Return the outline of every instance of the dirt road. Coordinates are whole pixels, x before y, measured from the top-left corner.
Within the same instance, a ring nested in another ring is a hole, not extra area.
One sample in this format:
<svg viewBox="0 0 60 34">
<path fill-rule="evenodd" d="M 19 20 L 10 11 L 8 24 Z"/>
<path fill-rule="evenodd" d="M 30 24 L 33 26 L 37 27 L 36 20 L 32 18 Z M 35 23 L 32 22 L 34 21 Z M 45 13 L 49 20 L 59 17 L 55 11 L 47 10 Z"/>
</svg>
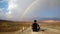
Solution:
<svg viewBox="0 0 60 34">
<path fill-rule="evenodd" d="M 44 31 L 34 32 L 32 30 L 30 26 L 29 28 L 28 28 L 22 32 L 21 30 L 14 32 L 4 32 L 0 33 L 1 34 L 60 34 L 60 30 L 51 28 L 46 27 L 42 27 L 40 28 L 45 30 Z"/>
</svg>

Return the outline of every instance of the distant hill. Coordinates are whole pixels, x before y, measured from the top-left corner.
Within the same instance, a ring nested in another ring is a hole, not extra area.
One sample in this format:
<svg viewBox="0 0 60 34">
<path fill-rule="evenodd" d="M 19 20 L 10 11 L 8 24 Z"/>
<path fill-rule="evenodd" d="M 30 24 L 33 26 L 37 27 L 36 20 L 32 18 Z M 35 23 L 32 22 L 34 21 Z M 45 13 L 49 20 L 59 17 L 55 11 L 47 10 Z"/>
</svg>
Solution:
<svg viewBox="0 0 60 34">
<path fill-rule="evenodd" d="M 0 20 L 0 23 L 5 23 L 3 22 L 10 23 L 14 23 L 16 21 L 5 20 Z"/>
<path fill-rule="evenodd" d="M 38 20 L 56 20 L 60 21 L 60 18 L 35 18 Z"/>
<path fill-rule="evenodd" d="M 0 20 L 1 21 L 8 21 L 6 20 Z"/>
<path fill-rule="evenodd" d="M 31 21 L 35 20 L 35 19 L 39 21 L 42 20 L 56 20 L 60 21 L 60 18 L 34 18 L 32 19 L 28 19 L 22 20 L 22 23 L 24 21 Z M 7 22 L 5 21 L 13 22 L 12 20 L 0 20 L 0 22 L 4 21 Z M 13 21 L 15 22 L 21 22 L 21 21 Z"/>
</svg>

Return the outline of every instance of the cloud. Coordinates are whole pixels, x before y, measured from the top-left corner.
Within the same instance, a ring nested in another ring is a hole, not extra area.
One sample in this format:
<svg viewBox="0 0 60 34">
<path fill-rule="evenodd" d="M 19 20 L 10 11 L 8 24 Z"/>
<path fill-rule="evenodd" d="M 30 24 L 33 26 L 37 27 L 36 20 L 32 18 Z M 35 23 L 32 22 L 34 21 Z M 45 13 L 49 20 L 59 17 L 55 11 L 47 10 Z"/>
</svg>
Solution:
<svg viewBox="0 0 60 34">
<path fill-rule="evenodd" d="M 6 18 L 9 19 L 13 20 L 11 19 L 16 20 L 18 19 L 19 20 L 21 16 L 24 11 L 33 1 L 34 0 L 27 1 L 29 0 L 9 0 L 8 5 L 8 12 L 6 14 Z"/>
<path fill-rule="evenodd" d="M 58 10 L 60 6 L 60 1 L 59 3 L 60 0 L 59 1 L 57 0 L 39 0 L 38 2 L 31 7 L 28 11 L 29 12 L 25 14 L 24 19 L 29 18 L 31 18 L 33 16 L 34 17 L 38 17 L 39 16 L 44 17 L 44 16 L 47 17 L 48 17 L 48 14 L 51 15 L 53 14 L 50 14 L 51 12 L 55 11 L 55 16 L 57 11 L 58 14 L 57 10 L 60 11 Z M 10 20 L 23 20 L 19 17 L 21 17 L 23 13 L 27 8 L 28 6 L 29 8 L 29 4 L 30 5 L 36 0 L 2 0 L 4 1 L 0 1 L 1 2 L 8 1 L 8 7 L 7 10 L 9 11 L 3 14 L 5 16 L 3 17 L 2 18 Z M 48 11 L 47 16 L 45 16 L 46 14 L 47 10 Z M 0 9 L 1 12 L 4 13 L 1 11 L 4 11 Z M 45 14 L 45 15 L 43 14 L 44 12 Z M 49 12 L 50 12 L 50 13 L 49 13 Z"/>
<path fill-rule="evenodd" d="M 8 2 L 8 0 L 0 0 L 0 19 L 5 19 L 6 18 L 6 15 L 5 14 L 7 12 L 7 8 L 8 6 L 6 5 L 9 4 L 7 3 Z M 6 3 L 7 3 L 7 4 Z"/>
<path fill-rule="evenodd" d="M 4 8 L 0 8 L 0 12 L 2 12 Z"/>
<path fill-rule="evenodd" d="M 0 3 L 7 2 L 9 0 L 0 0 Z"/>
<path fill-rule="evenodd" d="M 3 13 L 4 8 L 0 8 L 0 19 L 4 19 L 5 15 L 4 11 Z"/>
<path fill-rule="evenodd" d="M 11 10 L 17 7 L 17 2 L 16 4 L 17 0 L 9 0 L 8 5 L 8 10 Z"/>
<path fill-rule="evenodd" d="M 35 7 L 31 7 L 28 13 L 25 14 L 24 19 L 25 17 L 29 17 L 29 18 L 33 16 L 34 17 L 38 16 L 37 17 L 37 18 L 40 17 L 40 18 L 44 17 L 42 18 L 47 17 L 52 17 L 50 18 L 59 17 L 60 15 L 59 16 L 60 9 L 59 11 L 60 5 L 60 1 L 59 3 L 60 0 L 40 0 L 34 5 L 33 6 Z"/>
</svg>

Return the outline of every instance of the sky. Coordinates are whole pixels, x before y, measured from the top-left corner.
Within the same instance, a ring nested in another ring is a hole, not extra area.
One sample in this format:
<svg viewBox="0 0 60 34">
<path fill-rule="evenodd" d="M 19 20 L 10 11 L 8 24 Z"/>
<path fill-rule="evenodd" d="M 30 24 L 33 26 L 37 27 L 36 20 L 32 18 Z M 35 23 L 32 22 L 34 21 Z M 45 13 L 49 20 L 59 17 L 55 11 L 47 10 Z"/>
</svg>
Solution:
<svg viewBox="0 0 60 34">
<path fill-rule="evenodd" d="M 60 18 L 60 0 L 0 0 L 0 19 L 9 20 L 17 20 L 18 21 L 23 20 L 27 20 L 37 18 Z"/>
</svg>

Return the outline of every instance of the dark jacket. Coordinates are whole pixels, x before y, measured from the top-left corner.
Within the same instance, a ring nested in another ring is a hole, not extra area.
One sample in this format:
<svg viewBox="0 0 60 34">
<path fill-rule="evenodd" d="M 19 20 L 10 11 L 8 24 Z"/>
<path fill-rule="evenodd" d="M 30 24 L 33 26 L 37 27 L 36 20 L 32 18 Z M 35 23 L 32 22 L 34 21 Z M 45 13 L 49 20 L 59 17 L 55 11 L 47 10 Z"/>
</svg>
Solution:
<svg viewBox="0 0 60 34">
<path fill-rule="evenodd" d="M 32 26 L 32 30 L 35 31 L 39 31 L 40 28 L 38 24 L 37 23 L 33 23 Z"/>
</svg>

